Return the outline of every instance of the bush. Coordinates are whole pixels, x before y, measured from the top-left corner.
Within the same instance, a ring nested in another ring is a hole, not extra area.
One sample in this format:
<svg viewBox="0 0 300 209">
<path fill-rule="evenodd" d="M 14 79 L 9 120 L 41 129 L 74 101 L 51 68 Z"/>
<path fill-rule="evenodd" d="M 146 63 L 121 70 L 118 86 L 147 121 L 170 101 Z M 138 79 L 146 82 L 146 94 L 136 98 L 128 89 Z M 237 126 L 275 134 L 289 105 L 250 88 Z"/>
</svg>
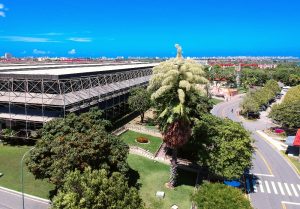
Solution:
<svg viewBox="0 0 300 209">
<path fill-rule="evenodd" d="M 221 209 L 219 208 L 226 209 L 252 209 L 250 202 L 243 194 L 240 190 L 232 187 L 227 186 L 223 184 L 217 183 L 204 183 L 192 197 L 192 199 L 196 204 L 198 208 L 199 209 Z"/>
<path fill-rule="evenodd" d="M 271 111 L 269 115 L 274 121 L 276 121 L 282 125 L 289 128 L 296 128 L 300 127 L 300 119 L 299 115 L 300 111 L 300 85 L 297 86 L 290 89 L 289 90 L 285 96 L 283 101 L 281 104 L 277 104 L 273 106 Z"/>
<path fill-rule="evenodd" d="M 86 208 L 93 209 L 143 209 L 144 205 L 140 197 L 137 188 L 129 187 L 126 179 L 121 173 L 115 172 L 110 175 L 106 170 L 93 170 L 90 168 L 86 168 L 83 173 L 77 170 L 67 173 L 64 183 L 63 187 L 59 190 L 58 195 L 54 198 L 53 203 L 53 209 L 82 209 Z"/>
<path fill-rule="evenodd" d="M 137 142 L 142 143 L 148 143 L 149 141 L 150 140 L 145 137 L 138 137 L 136 140 Z"/>
</svg>

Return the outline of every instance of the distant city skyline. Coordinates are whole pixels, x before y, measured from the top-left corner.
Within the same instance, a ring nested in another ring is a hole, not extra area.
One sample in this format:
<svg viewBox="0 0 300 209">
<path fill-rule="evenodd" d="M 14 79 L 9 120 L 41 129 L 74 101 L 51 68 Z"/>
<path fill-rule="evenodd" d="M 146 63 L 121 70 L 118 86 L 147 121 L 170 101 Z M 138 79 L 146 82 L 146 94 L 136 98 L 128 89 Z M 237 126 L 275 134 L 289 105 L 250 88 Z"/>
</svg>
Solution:
<svg viewBox="0 0 300 209">
<path fill-rule="evenodd" d="M 182 1 L 119 0 L 105 1 L 89 0 L 83 1 L 75 0 L 71 1 L 51 0 L 29 0 L 25 1 L 19 0 L 12 1 L 0 0 L 0 57 L 7 51 L 17 57 L 43 56 L 56 57 L 114 57 L 118 56 L 163 57 L 175 56 L 176 50 L 173 45 L 178 42 L 183 48 L 183 55 L 191 57 L 218 56 L 300 56 L 300 2 L 296 0 L 282 0 L 270 1 L 248 0 L 240 1 L 236 0 L 226 1 L 217 0 L 205 1 L 188 0 Z"/>
</svg>

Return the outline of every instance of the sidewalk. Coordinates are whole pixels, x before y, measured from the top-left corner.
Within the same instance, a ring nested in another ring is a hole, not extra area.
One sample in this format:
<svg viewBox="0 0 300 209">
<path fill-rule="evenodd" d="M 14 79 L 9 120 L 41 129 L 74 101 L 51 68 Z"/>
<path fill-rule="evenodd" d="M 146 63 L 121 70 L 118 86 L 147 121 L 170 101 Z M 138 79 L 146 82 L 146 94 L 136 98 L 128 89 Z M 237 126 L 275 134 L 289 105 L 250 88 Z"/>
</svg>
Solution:
<svg viewBox="0 0 300 209">
<path fill-rule="evenodd" d="M 257 133 L 272 145 L 278 150 L 280 151 L 284 151 L 286 150 L 288 146 L 281 142 L 277 140 L 272 138 L 273 137 L 268 136 L 267 134 L 260 130 L 256 131 Z"/>
</svg>

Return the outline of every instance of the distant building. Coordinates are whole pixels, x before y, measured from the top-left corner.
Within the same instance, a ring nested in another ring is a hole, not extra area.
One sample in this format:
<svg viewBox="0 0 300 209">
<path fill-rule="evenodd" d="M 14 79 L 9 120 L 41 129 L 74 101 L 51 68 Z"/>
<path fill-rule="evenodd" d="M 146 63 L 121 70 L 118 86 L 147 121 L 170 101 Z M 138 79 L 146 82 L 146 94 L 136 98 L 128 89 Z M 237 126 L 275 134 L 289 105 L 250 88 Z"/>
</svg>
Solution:
<svg viewBox="0 0 300 209">
<path fill-rule="evenodd" d="M 12 54 L 8 53 L 5 53 L 4 56 L 5 59 L 12 59 Z"/>
</svg>

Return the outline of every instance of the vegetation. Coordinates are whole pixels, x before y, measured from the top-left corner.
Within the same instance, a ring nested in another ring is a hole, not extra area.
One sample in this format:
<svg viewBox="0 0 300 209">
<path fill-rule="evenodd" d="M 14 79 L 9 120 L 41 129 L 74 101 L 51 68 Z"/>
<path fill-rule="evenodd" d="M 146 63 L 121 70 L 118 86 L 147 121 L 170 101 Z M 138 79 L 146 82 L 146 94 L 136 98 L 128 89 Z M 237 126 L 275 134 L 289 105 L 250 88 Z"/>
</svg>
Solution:
<svg viewBox="0 0 300 209">
<path fill-rule="evenodd" d="M 168 181 L 169 175 L 170 166 L 157 162 L 148 159 L 137 155 L 129 154 L 128 159 L 128 163 L 133 170 L 137 173 L 138 182 L 140 185 L 140 194 L 148 209 L 169 209 L 174 203 L 181 208 L 190 208 L 191 204 L 190 198 L 189 198 L 193 191 L 195 183 L 197 178 L 197 174 L 195 173 L 179 170 L 178 181 L 177 187 L 173 190 L 167 189 L 163 184 Z M 161 191 L 165 192 L 165 197 L 162 199 L 157 198 L 155 195 L 157 191 Z"/>
<path fill-rule="evenodd" d="M 213 98 L 211 100 L 213 104 L 214 105 L 215 105 L 224 101 L 224 100 Z"/>
<path fill-rule="evenodd" d="M 177 149 L 187 142 L 191 135 L 191 126 L 190 107 L 192 101 L 191 98 L 198 98 L 194 95 L 203 95 L 204 89 L 200 84 L 206 84 L 207 80 L 204 78 L 205 74 L 203 66 L 192 60 L 184 60 L 182 57 L 182 50 L 180 46 L 176 45 L 178 51 L 177 53 L 177 57 L 161 63 L 157 66 L 153 68 L 153 75 L 148 87 L 149 92 L 151 93 L 151 98 L 157 111 L 159 127 L 163 134 L 163 138 L 168 147 L 172 148 L 173 152 L 171 162 L 172 166 L 169 184 L 167 185 L 170 187 L 174 187 L 176 183 L 177 169 Z"/>
<path fill-rule="evenodd" d="M 5 140 L 6 139 L 10 137 L 13 137 L 17 135 L 16 131 L 12 129 L 6 128 L 7 129 L 2 129 L 2 134 Z"/>
<path fill-rule="evenodd" d="M 21 191 L 21 180 L 20 182 L 21 174 L 21 170 L 20 164 L 22 157 L 31 147 L 23 146 L 16 146 L 0 145 L 0 172 L 4 174 L 0 179 L 0 185 L 7 188 L 18 191 Z M 28 194 L 37 196 L 43 198 L 49 198 L 49 191 L 54 189 L 54 185 L 41 180 L 36 180 L 32 174 L 28 170 L 24 164 L 24 192 Z"/>
<path fill-rule="evenodd" d="M 130 95 L 128 99 L 128 103 L 131 110 L 136 111 L 140 113 L 141 121 L 142 124 L 144 121 L 144 114 L 151 106 L 150 94 L 145 88 L 139 87 L 134 89 L 133 88 L 130 92 Z"/>
<path fill-rule="evenodd" d="M 287 92 L 287 93 L 282 103 L 281 104 L 277 104 L 273 106 L 271 111 L 269 115 L 272 119 L 278 122 L 284 126 L 290 128 L 296 128 L 300 127 L 300 116 L 299 118 L 300 110 L 300 85 L 297 86 L 292 88 Z"/>
<path fill-rule="evenodd" d="M 136 188 L 130 188 L 126 180 L 122 174 L 115 172 L 110 177 L 106 170 L 91 170 L 91 168 L 87 168 L 82 172 L 78 170 L 68 173 L 66 176 L 63 187 L 61 188 L 56 196 L 53 201 L 53 209 L 139 209 L 144 208 L 142 201 L 140 197 Z"/>
<path fill-rule="evenodd" d="M 273 79 L 277 81 L 280 81 L 287 85 L 293 86 L 298 85 L 300 84 L 300 67 L 295 64 L 280 64 L 274 69 L 265 69 L 247 68 L 243 68 L 242 71 L 241 81 L 244 87 L 248 88 L 252 86 L 263 86 L 268 80 Z"/>
<path fill-rule="evenodd" d="M 196 193 L 192 196 L 193 201 L 195 201 L 197 208 L 202 209 L 220 209 L 218 208 L 227 209 L 234 209 L 232 208 L 241 209 L 252 209 L 250 202 L 243 194 L 240 190 L 232 187 L 227 186 L 223 184 L 217 183 L 205 183 L 200 186 L 200 187 Z"/>
<path fill-rule="evenodd" d="M 243 87 L 247 89 L 253 86 L 263 86 L 268 80 L 273 79 L 277 81 L 280 81 L 287 85 L 294 86 L 300 84 L 300 68 L 297 64 L 291 63 L 284 64 L 280 64 L 274 69 L 263 69 L 252 67 L 243 67 L 241 71 L 241 82 Z M 217 65 L 205 68 L 206 76 L 210 81 L 226 81 L 228 85 L 235 86 L 237 81 L 235 80 L 236 76 L 235 67 L 229 67 L 223 68 Z"/>
<path fill-rule="evenodd" d="M 59 119 L 51 121 L 44 126 L 42 138 L 38 141 L 27 162 L 28 167 L 37 179 L 47 179 L 58 187 L 62 185 L 64 176 L 67 172 L 77 170 L 83 172 L 85 168 L 89 166 L 93 169 L 105 169 L 109 172 L 119 171 L 125 174 L 128 170 L 128 166 L 126 161 L 128 152 L 128 146 L 121 140 L 109 134 L 105 130 L 105 126 L 108 122 L 101 119 L 101 112 L 94 109 L 90 112 L 84 113 L 79 116 L 70 113 L 65 119 Z"/>
<path fill-rule="evenodd" d="M 120 139 L 121 139 L 127 144 L 130 146 L 137 146 L 146 150 L 148 150 L 152 153 L 155 154 L 162 142 L 162 140 L 161 138 L 148 135 L 129 130 L 120 135 Z M 149 143 L 145 144 L 138 143 L 136 140 L 138 137 L 143 137 L 148 139 L 149 141 Z"/>
<path fill-rule="evenodd" d="M 260 89 L 253 91 L 249 91 L 245 97 L 244 98 L 241 104 L 241 114 L 247 115 L 247 117 L 250 112 L 258 112 L 260 108 L 264 105 L 268 105 L 271 99 L 275 97 L 278 92 L 280 92 L 280 88 L 278 84 L 275 80 L 269 80 L 265 85 L 265 86 Z"/>
<path fill-rule="evenodd" d="M 193 135 L 190 141 L 182 149 L 180 153 L 186 158 L 196 162 L 200 165 L 208 168 L 210 175 L 227 179 L 239 179 L 244 172 L 245 169 L 251 167 L 251 162 L 253 150 L 250 134 L 243 128 L 241 124 L 228 119 L 222 119 L 212 115 L 206 114 L 196 124 L 193 129 Z"/>
<path fill-rule="evenodd" d="M 227 84 L 235 86 L 236 84 L 236 72 L 234 67 L 221 68 L 220 66 L 217 65 L 207 68 L 204 69 L 206 73 L 207 78 L 211 81 L 223 81 L 221 80 L 227 81 Z"/>
</svg>

